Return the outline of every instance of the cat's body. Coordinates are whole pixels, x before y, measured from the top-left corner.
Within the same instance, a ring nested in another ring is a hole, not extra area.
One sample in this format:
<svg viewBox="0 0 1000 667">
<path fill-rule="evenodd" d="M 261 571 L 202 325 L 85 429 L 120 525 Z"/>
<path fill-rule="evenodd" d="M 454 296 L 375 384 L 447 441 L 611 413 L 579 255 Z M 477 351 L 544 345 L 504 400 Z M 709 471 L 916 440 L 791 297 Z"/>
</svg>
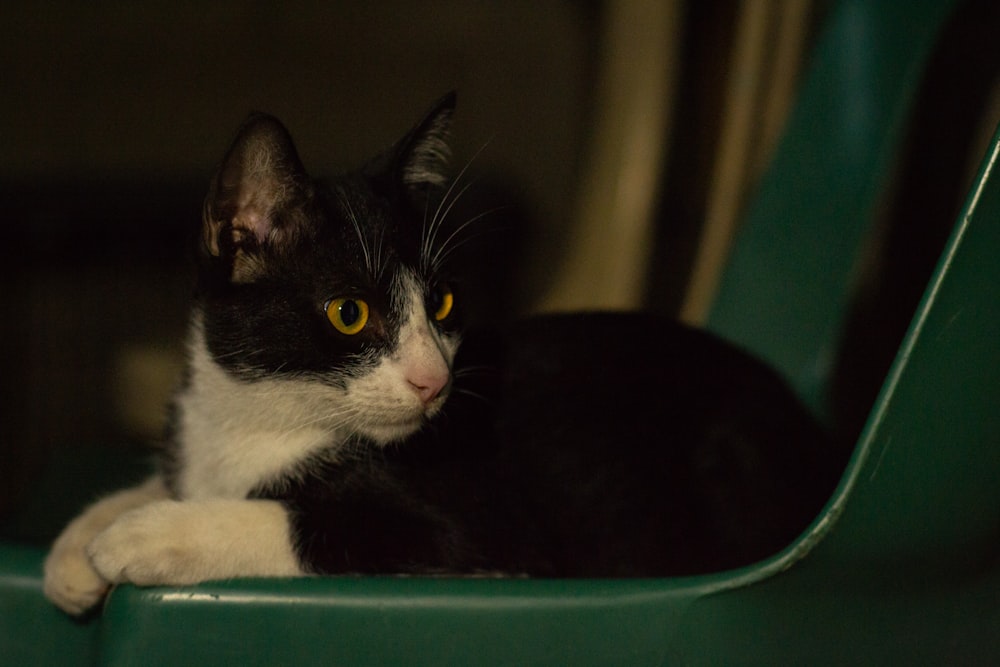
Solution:
<svg viewBox="0 0 1000 667">
<path fill-rule="evenodd" d="M 148 483 L 99 501 L 66 528 L 46 562 L 46 592 L 60 607 L 77 614 L 99 601 L 110 583 L 181 584 L 219 578 L 329 573 L 490 574 L 545 576 L 669 576 L 736 566 L 767 556 L 792 540 L 819 510 L 840 474 L 820 431 L 777 377 L 757 362 L 709 335 L 649 316 L 596 314 L 536 318 L 497 334 L 460 333 L 461 296 L 447 267 L 460 227 L 446 222 L 453 200 L 445 190 L 446 133 L 454 100 L 448 97 L 398 145 L 360 171 L 325 186 L 307 178 L 284 127 L 265 115 L 247 121 L 222 164 L 206 201 L 200 252 L 199 295 L 192 318 L 188 372 L 173 407 L 170 437 L 161 472 Z"/>
<path fill-rule="evenodd" d="M 531 317 L 498 336 L 469 334 L 456 358 L 456 368 L 498 368 L 460 381 L 440 418 L 399 446 L 365 451 L 291 484 L 258 490 L 261 496 L 280 499 L 290 507 L 306 560 L 322 572 L 499 572 L 558 577 L 649 576 L 693 574 L 746 564 L 778 551 L 810 522 L 831 490 L 836 468 L 821 464 L 822 433 L 803 412 L 772 409 L 795 401 L 783 384 L 764 367 L 704 333 L 644 314 L 592 314 Z"/>
</svg>

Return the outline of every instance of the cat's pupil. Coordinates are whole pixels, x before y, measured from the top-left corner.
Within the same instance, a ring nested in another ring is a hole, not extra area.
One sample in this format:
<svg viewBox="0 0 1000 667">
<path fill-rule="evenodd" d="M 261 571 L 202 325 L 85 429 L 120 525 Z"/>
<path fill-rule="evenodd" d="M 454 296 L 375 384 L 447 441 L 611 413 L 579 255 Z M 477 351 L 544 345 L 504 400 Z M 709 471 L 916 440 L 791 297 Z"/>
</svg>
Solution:
<svg viewBox="0 0 1000 667">
<path fill-rule="evenodd" d="M 339 313 L 342 321 L 345 325 L 350 326 L 358 322 L 361 315 L 361 311 L 356 301 L 351 300 L 347 300 L 340 306 Z"/>
</svg>

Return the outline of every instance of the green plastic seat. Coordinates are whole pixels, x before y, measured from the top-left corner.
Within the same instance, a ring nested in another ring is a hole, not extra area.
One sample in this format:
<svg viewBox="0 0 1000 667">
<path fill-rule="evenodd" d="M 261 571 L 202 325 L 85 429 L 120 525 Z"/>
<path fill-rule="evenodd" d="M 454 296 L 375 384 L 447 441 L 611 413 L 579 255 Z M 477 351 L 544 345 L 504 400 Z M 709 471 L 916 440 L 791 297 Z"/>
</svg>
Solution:
<svg viewBox="0 0 1000 667">
<path fill-rule="evenodd" d="M 100 617 L 74 623 L 44 601 L 40 588 L 42 548 L 0 543 L 0 662 L 13 665 L 380 664 L 486 665 L 859 664 L 1000 664 L 1000 383 L 997 379 L 1000 345 L 1000 183 L 1000 134 L 996 135 L 836 493 L 811 528 L 784 552 L 746 569 L 687 579 L 625 580 L 475 580 L 330 577 L 317 579 L 232 581 L 181 588 L 120 587 L 112 593 Z M 827 366 L 849 295 L 850 273 L 898 145 L 923 65 L 952 4 L 844 0 L 833 8 L 775 163 L 750 210 L 709 326 L 765 356 L 786 374 L 811 405 L 818 406 Z"/>
</svg>

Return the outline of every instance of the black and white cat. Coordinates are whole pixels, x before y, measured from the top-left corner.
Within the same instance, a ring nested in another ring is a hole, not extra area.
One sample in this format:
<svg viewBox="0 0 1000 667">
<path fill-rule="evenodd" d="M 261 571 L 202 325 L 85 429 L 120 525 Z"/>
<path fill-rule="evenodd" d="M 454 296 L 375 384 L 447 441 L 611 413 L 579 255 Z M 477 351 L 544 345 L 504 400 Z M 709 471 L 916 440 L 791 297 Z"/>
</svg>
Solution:
<svg viewBox="0 0 1000 667">
<path fill-rule="evenodd" d="M 187 372 L 173 405 L 169 440 L 159 472 L 146 483 L 99 500 L 65 528 L 45 562 L 45 593 L 57 606 L 77 615 L 99 603 L 111 584 L 176 585 L 222 578 L 350 573 L 565 576 L 667 576 L 703 572 L 750 563 L 782 548 L 806 527 L 826 501 L 841 471 L 822 433 L 780 380 L 764 366 L 708 334 L 639 314 L 582 314 L 532 318 L 494 334 L 461 331 L 462 294 L 448 267 L 460 228 L 447 215 L 454 201 L 446 174 L 447 135 L 455 100 L 449 94 L 403 140 L 360 170 L 325 184 L 307 177 L 286 128 L 271 116 L 253 115 L 241 128 L 211 185 L 204 209 L 196 302 L 191 321 Z"/>
</svg>

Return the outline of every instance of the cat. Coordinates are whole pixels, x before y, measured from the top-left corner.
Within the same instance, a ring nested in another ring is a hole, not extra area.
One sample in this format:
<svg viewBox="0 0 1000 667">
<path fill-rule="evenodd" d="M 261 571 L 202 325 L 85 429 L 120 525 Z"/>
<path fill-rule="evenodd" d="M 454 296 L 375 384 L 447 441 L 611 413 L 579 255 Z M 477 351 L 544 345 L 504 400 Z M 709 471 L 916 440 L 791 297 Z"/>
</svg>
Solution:
<svg viewBox="0 0 1000 667">
<path fill-rule="evenodd" d="M 403 139 L 358 170 L 326 183 L 308 177 L 287 129 L 274 117 L 255 113 L 240 128 L 209 187 L 198 244 L 198 283 L 189 332 L 187 369 L 171 408 L 167 441 L 157 473 L 145 483 L 98 500 L 65 528 L 44 563 L 44 594 L 71 615 L 95 608 L 113 584 L 182 585 L 213 579 L 371 573 L 567 577 L 671 576 L 702 573 L 748 564 L 778 551 L 807 527 L 825 503 L 842 470 L 823 431 L 776 374 L 747 354 L 703 331 L 641 313 L 585 313 L 539 316 L 487 331 L 462 327 L 467 295 L 453 262 L 465 225 L 450 220 L 457 188 L 448 175 L 450 125 L 455 106 L 455 93 L 445 96 Z"/>
</svg>

